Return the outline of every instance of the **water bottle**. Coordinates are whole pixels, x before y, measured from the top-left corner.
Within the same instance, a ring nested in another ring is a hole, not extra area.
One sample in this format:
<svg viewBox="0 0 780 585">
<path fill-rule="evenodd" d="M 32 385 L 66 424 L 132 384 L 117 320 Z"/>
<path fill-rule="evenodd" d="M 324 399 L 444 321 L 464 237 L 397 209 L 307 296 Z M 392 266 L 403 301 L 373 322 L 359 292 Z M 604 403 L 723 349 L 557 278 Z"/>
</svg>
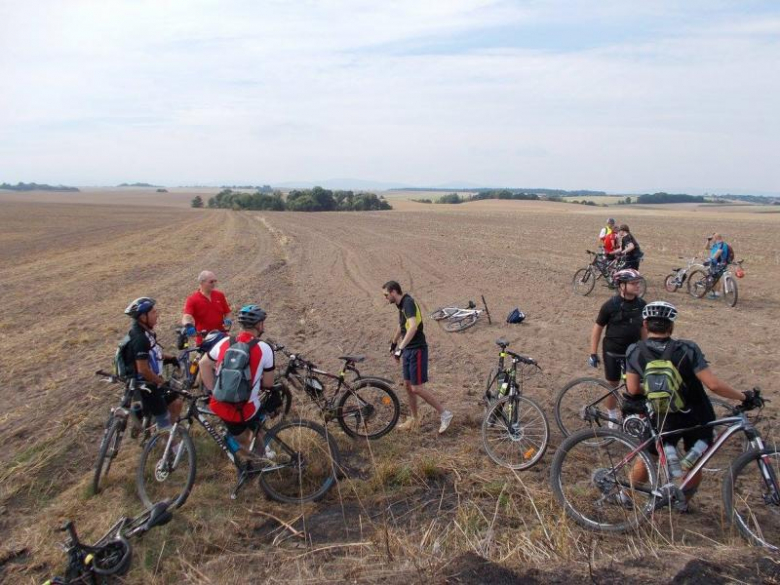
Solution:
<svg viewBox="0 0 780 585">
<path fill-rule="evenodd" d="M 503 372 L 499 374 L 497 380 L 497 384 L 499 392 L 499 396 L 502 397 L 507 395 L 509 390 L 509 377 Z"/>
<path fill-rule="evenodd" d="M 686 471 L 690 470 L 707 449 L 708 447 L 707 443 L 698 439 L 691 449 L 681 461 L 680 464 L 682 469 Z"/>
<path fill-rule="evenodd" d="M 666 444 L 664 448 L 670 472 L 673 478 L 680 478 L 683 474 L 677 450 L 675 446 Z"/>
<path fill-rule="evenodd" d="M 225 442 L 227 446 L 229 451 L 234 454 L 239 450 L 240 446 L 238 442 L 235 437 L 229 434 L 225 434 Z"/>
</svg>

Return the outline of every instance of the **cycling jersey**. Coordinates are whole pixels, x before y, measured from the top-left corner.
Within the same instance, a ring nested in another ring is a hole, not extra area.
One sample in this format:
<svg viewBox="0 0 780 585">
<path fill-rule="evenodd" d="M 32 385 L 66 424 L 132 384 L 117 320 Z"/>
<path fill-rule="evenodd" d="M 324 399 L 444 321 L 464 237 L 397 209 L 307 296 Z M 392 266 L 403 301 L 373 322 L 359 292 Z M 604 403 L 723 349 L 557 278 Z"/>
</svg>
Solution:
<svg viewBox="0 0 780 585">
<path fill-rule="evenodd" d="M 596 319 L 596 323 L 602 327 L 606 327 L 604 338 L 604 349 L 613 352 L 623 354 L 629 346 L 640 340 L 643 320 L 642 311 L 647 302 L 638 297 L 628 301 L 620 296 L 616 295 L 603 304 Z"/>
<path fill-rule="evenodd" d="M 224 421 L 232 423 L 240 423 L 248 421 L 257 413 L 260 407 L 261 391 L 261 381 L 263 372 L 274 370 L 274 353 L 267 343 L 261 341 L 250 350 L 250 372 L 252 379 L 252 388 L 249 400 L 242 403 L 229 403 L 218 401 L 212 396 L 210 403 L 211 410 Z M 225 353 L 230 346 L 230 338 L 226 337 L 218 342 L 208 353 L 209 357 L 216 363 L 216 375 L 218 376 Z M 239 342 L 250 342 L 253 338 L 252 333 L 242 332 L 234 339 Z"/>
<path fill-rule="evenodd" d="M 417 323 L 417 329 L 415 334 L 405 348 L 412 349 L 426 347 L 427 345 L 426 339 L 423 331 L 424 327 L 422 316 L 419 306 L 409 294 L 404 294 L 398 305 L 400 326 L 403 339 L 407 332 L 406 325 L 407 320 L 414 318 Z"/>
<path fill-rule="evenodd" d="M 223 322 L 225 315 L 229 314 L 231 310 L 226 298 L 222 292 L 214 289 L 211 293 L 211 299 L 207 298 L 200 290 L 197 290 L 187 298 L 184 306 L 183 313 L 192 316 L 195 322 L 195 327 L 197 331 L 201 331 L 224 330 Z"/>
<path fill-rule="evenodd" d="M 163 364 L 163 353 L 162 348 L 157 342 L 155 332 L 144 329 L 136 320 L 128 334 L 130 338 L 125 359 L 126 363 L 132 365 L 133 371 L 138 371 L 134 362 L 147 360 L 151 370 L 154 374 L 161 375 Z M 135 373 L 136 380 L 144 380 L 143 376 L 139 373 Z"/>
</svg>

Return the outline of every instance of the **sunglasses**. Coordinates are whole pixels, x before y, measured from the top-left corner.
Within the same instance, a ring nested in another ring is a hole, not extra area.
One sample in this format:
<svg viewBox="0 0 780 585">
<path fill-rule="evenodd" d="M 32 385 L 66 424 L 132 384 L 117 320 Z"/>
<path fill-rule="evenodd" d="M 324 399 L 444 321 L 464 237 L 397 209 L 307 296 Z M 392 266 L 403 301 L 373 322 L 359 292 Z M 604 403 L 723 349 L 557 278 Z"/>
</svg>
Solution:
<svg viewBox="0 0 780 585">
<path fill-rule="evenodd" d="M 210 284 L 214 284 L 218 282 L 216 279 L 211 280 L 207 281 Z"/>
</svg>

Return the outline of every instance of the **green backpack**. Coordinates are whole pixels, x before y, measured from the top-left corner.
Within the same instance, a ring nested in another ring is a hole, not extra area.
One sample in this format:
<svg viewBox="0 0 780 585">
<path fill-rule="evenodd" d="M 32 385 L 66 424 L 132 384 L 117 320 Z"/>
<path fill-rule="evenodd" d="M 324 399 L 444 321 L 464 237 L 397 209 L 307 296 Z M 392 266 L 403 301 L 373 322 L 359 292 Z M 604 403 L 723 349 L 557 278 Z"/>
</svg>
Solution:
<svg viewBox="0 0 780 585">
<path fill-rule="evenodd" d="M 677 346 L 676 341 L 670 341 L 660 357 L 655 357 L 644 342 L 639 342 L 639 349 L 647 361 L 643 375 L 643 390 L 646 398 L 652 405 L 655 412 L 662 415 L 686 411 L 685 402 L 681 392 L 684 386 L 681 374 L 671 358 Z"/>
</svg>

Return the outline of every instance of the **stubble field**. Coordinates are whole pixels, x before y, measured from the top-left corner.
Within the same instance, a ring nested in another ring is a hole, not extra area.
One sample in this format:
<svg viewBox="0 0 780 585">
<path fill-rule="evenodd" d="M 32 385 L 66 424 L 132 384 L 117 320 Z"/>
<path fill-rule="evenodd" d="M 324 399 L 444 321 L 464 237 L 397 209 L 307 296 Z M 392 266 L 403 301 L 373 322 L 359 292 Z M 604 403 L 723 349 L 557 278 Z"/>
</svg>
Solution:
<svg viewBox="0 0 780 585">
<path fill-rule="evenodd" d="M 227 462 L 204 441 L 199 442 L 198 478 L 192 496 L 171 524 L 141 541 L 128 582 L 456 582 L 509 582 L 520 574 L 530 581 L 607 582 L 639 577 L 646 582 L 667 582 L 693 559 L 704 558 L 692 573 L 725 573 L 726 559 L 742 558 L 733 577 L 750 582 L 777 573 L 777 566 L 724 527 L 717 480 L 704 484 L 693 516 L 661 518 L 634 534 L 609 538 L 584 532 L 563 518 L 547 487 L 549 462 L 560 437 L 552 417 L 552 397 L 569 379 L 594 373 L 586 368 L 589 332 L 599 307 L 611 293 L 600 285 L 584 299 L 571 293 L 571 276 L 586 263 L 606 211 L 553 203 L 486 201 L 451 207 L 398 201 L 393 212 L 308 214 L 189 210 L 190 193 L 156 197 L 154 207 L 134 205 L 133 197 L 103 205 L 111 193 L 52 200 L 52 195 L 0 196 L 0 269 L 4 300 L 0 320 L 0 535 L 0 580 L 34 584 L 63 564 L 55 528 L 66 518 L 75 518 L 85 537 L 96 536 L 119 514 L 139 511 L 133 480 L 138 447 L 127 444 L 107 491 L 91 498 L 86 490 L 104 421 L 119 392 L 98 382 L 92 372 L 108 366 L 115 346 L 129 325 L 121 310 L 135 297 L 148 294 L 159 300 L 161 342 L 173 349 L 173 328 L 200 269 L 212 269 L 233 306 L 256 301 L 269 312 L 265 333 L 332 371 L 343 353 L 366 353 L 365 372 L 401 380 L 386 347 L 398 314 L 381 296 L 381 284 L 396 278 L 426 311 L 485 295 L 495 319 L 460 334 L 448 334 L 429 321 L 424 325 L 430 346 L 430 387 L 456 415 L 449 433 L 436 436 L 437 421 L 430 410 L 420 435 L 393 434 L 369 446 L 337 437 L 345 453 L 346 476 L 323 503 L 285 507 L 266 500 L 255 486 L 244 490 L 235 502 L 227 497 L 235 479 Z M 629 223 L 647 256 L 641 268 L 651 283 L 646 298 L 672 300 L 681 311 L 675 335 L 697 341 L 717 374 L 739 389 L 761 385 L 771 397 L 777 389 L 776 323 L 780 316 L 778 214 L 693 207 L 644 209 L 622 208 L 617 221 Z M 535 357 L 544 370 L 525 391 L 546 407 L 554 435 L 546 457 L 533 469 L 516 474 L 493 465 L 479 446 L 484 378 L 496 359 L 495 338 L 509 338 L 513 350 Z M 662 291 L 663 278 L 682 256 L 695 253 L 712 230 L 723 233 L 746 263 L 737 308 Z M 278 528 L 265 511 L 305 529 L 307 542 L 277 539 Z M 529 316 L 521 326 L 502 323 L 506 313 L 517 305 Z M 771 435 L 777 404 L 772 403 L 763 430 Z"/>
</svg>

